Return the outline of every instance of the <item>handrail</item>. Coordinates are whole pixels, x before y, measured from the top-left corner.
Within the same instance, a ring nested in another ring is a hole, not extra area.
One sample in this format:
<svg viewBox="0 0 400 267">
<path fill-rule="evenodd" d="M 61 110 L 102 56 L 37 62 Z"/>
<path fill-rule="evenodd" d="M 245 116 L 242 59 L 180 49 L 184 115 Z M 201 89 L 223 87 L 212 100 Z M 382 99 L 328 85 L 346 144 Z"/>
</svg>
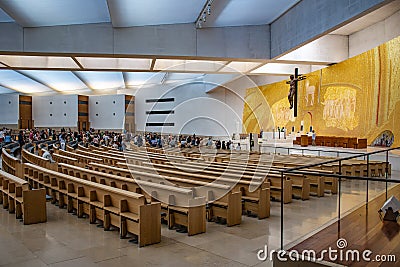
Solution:
<svg viewBox="0 0 400 267">
<path fill-rule="evenodd" d="M 356 158 L 358 158 L 361 156 L 368 156 L 377 154 L 387 152 L 394 150 L 399 150 L 400 148 L 400 147 L 395 147 L 397 148 L 391 148 L 379 151 L 370 152 L 362 154 L 362 155 L 346 157 L 345 158 L 335 159 L 317 163 L 315 163 L 307 165 L 285 169 L 283 169 L 281 170 L 285 173 L 290 172 L 297 170 L 314 167 L 317 166 L 333 163 L 338 162 L 340 162 Z"/>
<path fill-rule="evenodd" d="M 359 176 L 353 176 L 334 174 L 320 173 L 316 172 L 302 171 L 294 171 L 289 173 L 296 174 L 303 174 L 301 175 L 310 174 L 317 174 L 320 176 L 324 177 L 341 178 L 352 180 L 374 181 L 381 182 L 386 182 L 386 180 L 382 178 L 369 177 Z M 396 183 L 400 183 L 400 180 L 396 179 L 390 179 L 390 182 Z M 282 172 L 282 170 L 279 170 L 279 172 Z"/>
<path fill-rule="evenodd" d="M 306 165 L 297 167 L 285 169 L 280 169 L 279 171 L 281 174 L 281 185 L 283 189 L 284 173 L 305 174 L 311 172 L 301 171 L 302 169 L 311 168 L 317 166 L 338 162 L 339 164 L 339 174 L 334 174 L 318 173 L 318 175 L 326 177 L 331 177 L 339 180 L 338 197 L 338 221 L 340 221 L 341 215 L 341 186 L 342 178 L 353 180 L 359 180 L 366 181 L 367 185 L 366 192 L 366 207 L 368 210 L 369 191 L 368 187 L 369 185 L 369 181 L 382 182 L 386 182 L 386 201 L 388 197 L 388 182 L 400 184 L 400 180 L 396 179 L 389 179 L 388 171 L 389 157 L 389 152 L 395 150 L 399 150 L 400 147 L 396 147 L 383 150 L 365 153 L 361 155 L 342 158 L 311 164 Z M 342 175 L 341 173 L 342 161 L 344 161 L 356 158 L 363 157 L 361 156 L 367 157 L 367 177 L 361 177 Z M 382 153 L 386 153 L 386 158 L 385 179 L 369 177 L 369 157 L 372 155 L 379 154 Z M 281 211 L 280 218 L 281 216 L 280 229 L 281 227 L 280 237 L 281 249 L 284 250 L 284 241 L 283 237 L 284 227 L 284 217 L 283 190 L 281 192 Z"/>
<path fill-rule="evenodd" d="M 291 147 L 277 146 L 265 144 L 260 144 L 260 147 L 266 147 L 282 149 L 289 150 L 299 150 L 304 152 L 305 151 L 321 152 L 332 153 L 336 153 L 351 154 L 364 155 L 364 153 L 362 152 L 343 151 L 328 150 L 316 149 L 303 148 Z"/>
</svg>

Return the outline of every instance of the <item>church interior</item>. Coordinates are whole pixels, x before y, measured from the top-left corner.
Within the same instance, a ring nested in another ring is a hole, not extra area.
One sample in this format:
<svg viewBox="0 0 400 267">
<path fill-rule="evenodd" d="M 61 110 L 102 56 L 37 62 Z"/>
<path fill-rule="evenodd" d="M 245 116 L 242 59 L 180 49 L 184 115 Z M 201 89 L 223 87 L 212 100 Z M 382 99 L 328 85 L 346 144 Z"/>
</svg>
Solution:
<svg viewBox="0 0 400 267">
<path fill-rule="evenodd" d="M 0 0 L 0 229 L 0 266 L 311 266 L 400 266 L 400 7 L 400 0 L 198 0 L 194 1 L 180 0 Z"/>
</svg>

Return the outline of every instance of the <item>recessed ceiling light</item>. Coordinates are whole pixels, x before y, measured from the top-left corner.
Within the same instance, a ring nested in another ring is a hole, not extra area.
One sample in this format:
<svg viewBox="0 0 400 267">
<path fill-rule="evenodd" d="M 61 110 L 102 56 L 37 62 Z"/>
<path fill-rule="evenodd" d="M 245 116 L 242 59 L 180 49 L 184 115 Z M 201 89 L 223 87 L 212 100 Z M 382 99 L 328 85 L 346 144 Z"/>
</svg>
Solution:
<svg viewBox="0 0 400 267">
<path fill-rule="evenodd" d="M 11 67 L 20 68 L 45 68 L 68 69 L 77 69 L 79 68 L 72 58 L 68 57 L 63 57 L 41 56 L 30 56 L 8 55 L 0 55 L 0 62 L 1 62 Z"/>
<path fill-rule="evenodd" d="M 154 68 L 156 70 L 170 71 L 205 72 L 216 72 L 226 64 L 226 61 L 217 61 L 195 60 L 186 60 L 164 59 L 157 59 Z"/>
<path fill-rule="evenodd" d="M 136 70 L 150 70 L 152 59 L 142 58 L 110 58 L 88 57 L 76 57 L 76 59 L 84 68 L 91 69 L 122 69 L 131 70 L 129 69 Z"/>
</svg>

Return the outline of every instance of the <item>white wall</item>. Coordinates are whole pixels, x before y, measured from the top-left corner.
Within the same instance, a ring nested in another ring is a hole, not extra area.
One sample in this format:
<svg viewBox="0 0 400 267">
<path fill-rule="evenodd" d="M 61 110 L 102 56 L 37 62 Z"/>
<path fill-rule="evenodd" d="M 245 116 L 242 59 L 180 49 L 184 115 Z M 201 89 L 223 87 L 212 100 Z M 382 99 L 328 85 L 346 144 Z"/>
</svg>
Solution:
<svg viewBox="0 0 400 267">
<path fill-rule="evenodd" d="M 232 136 L 232 133 L 242 132 L 242 118 L 244 102 L 244 98 L 247 88 L 256 86 L 253 80 L 247 77 L 243 77 L 225 85 L 206 93 L 210 88 L 216 86 L 199 83 L 190 83 L 178 85 L 168 85 L 156 86 L 149 88 L 145 88 L 138 90 L 135 96 L 135 110 L 136 126 L 138 131 L 149 131 L 169 133 L 175 133 L 220 136 Z M 153 103 L 146 103 L 145 99 L 162 98 L 171 98 L 175 98 L 175 102 Z M 146 112 L 152 110 L 174 110 L 174 114 L 166 115 L 147 115 Z M 149 122 L 168 122 L 175 123 L 175 125 L 162 127 L 158 126 L 144 126 Z"/>
<path fill-rule="evenodd" d="M 89 96 L 89 119 L 91 128 L 98 129 L 122 130 L 124 128 L 125 106 L 125 95 L 121 94 L 122 95 L 109 95 Z"/>
<path fill-rule="evenodd" d="M 78 95 L 54 95 L 50 96 L 32 96 L 32 115 L 34 122 L 34 127 L 77 127 L 78 117 Z"/>
<path fill-rule="evenodd" d="M 399 24 L 400 20 L 400 10 L 389 17 L 375 24 L 368 27 L 349 36 L 349 58 L 360 54 L 378 46 L 400 35 L 400 28 Z"/>
<path fill-rule="evenodd" d="M 320 62 L 340 62 L 346 60 L 348 57 L 348 51 L 349 47 L 348 36 L 329 34 L 331 35 L 326 35 L 299 48 L 279 58 L 279 60 L 311 61 Z"/>
<path fill-rule="evenodd" d="M 0 97 L 0 125 L 5 125 L 18 124 L 19 116 L 19 94 L 1 94 Z"/>
</svg>

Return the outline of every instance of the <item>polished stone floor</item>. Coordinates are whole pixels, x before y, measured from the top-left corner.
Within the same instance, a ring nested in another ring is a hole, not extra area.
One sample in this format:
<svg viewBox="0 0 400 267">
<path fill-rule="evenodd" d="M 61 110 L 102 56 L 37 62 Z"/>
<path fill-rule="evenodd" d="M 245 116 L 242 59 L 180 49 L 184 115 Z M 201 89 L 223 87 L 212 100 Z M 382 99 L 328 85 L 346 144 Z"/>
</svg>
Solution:
<svg viewBox="0 0 400 267">
<path fill-rule="evenodd" d="M 207 223 L 207 233 L 190 237 L 172 230 L 168 230 L 166 226 L 162 224 L 162 242 L 151 246 L 140 248 L 135 244 L 119 239 L 118 231 L 105 232 L 102 228 L 89 224 L 88 219 L 79 219 L 75 216 L 47 202 L 48 223 L 25 226 L 6 210 L 0 208 L 0 266 L 126 266 L 273 266 L 269 260 L 262 262 L 257 259 L 257 252 L 267 244 L 269 249 L 274 249 L 280 247 L 280 203 L 272 202 L 271 217 L 262 221 L 255 218 L 244 217 L 241 226 L 228 227 L 214 223 Z M 312 197 L 307 201 L 295 200 L 291 203 L 284 206 L 284 241 L 286 247 L 292 246 L 335 219 L 338 213 L 337 200 L 337 195 L 326 194 L 323 198 Z M 359 181 L 343 181 L 341 211 L 343 215 L 365 202 L 366 183 Z M 375 197 L 385 189 L 384 183 L 373 182 L 369 183 L 369 198 Z M 400 173 L 394 172 L 394 177 L 400 177 Z"/>
</svg>

